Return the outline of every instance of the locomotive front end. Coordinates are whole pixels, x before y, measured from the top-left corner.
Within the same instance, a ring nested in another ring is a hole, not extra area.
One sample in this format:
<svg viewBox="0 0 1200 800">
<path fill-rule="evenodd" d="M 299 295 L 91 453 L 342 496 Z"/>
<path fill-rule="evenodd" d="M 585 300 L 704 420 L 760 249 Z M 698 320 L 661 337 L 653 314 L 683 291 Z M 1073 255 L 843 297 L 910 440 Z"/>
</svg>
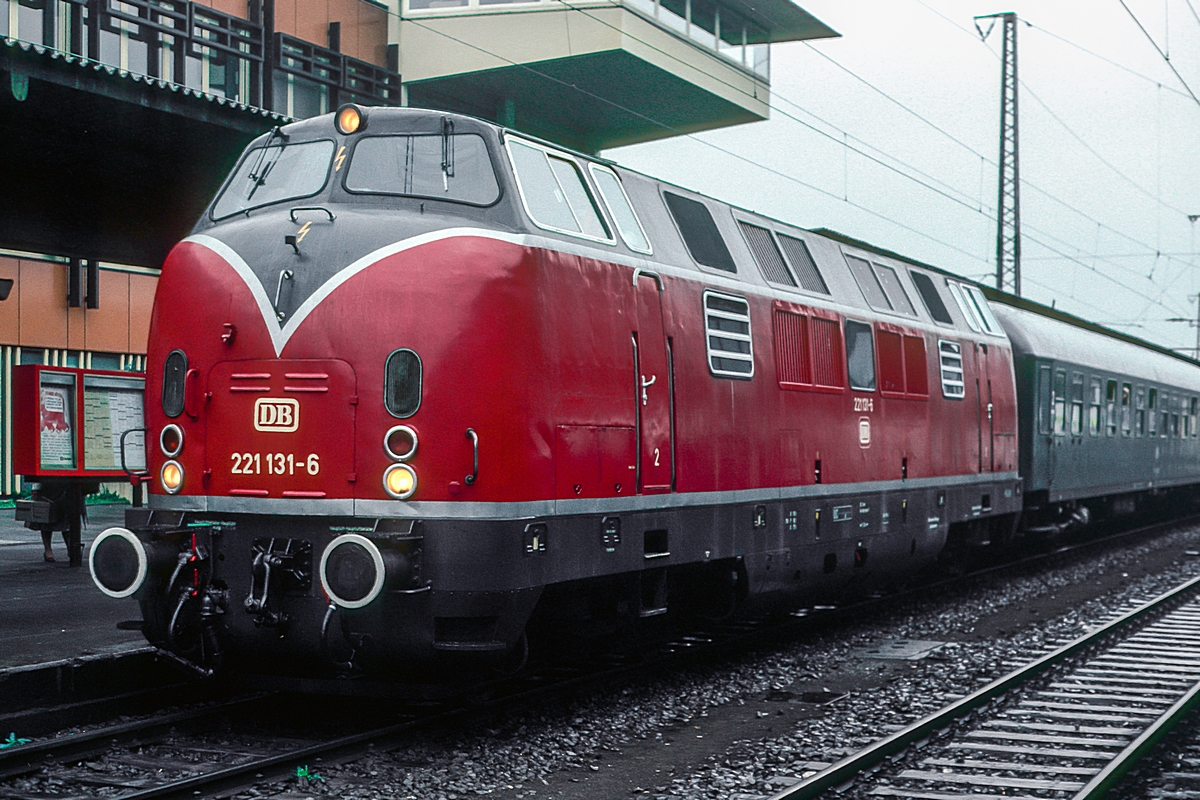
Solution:
<svg viewBox="0 0 1200 800">
<path fill-rule="evenodd" d="M 102 533 L 91 552 L 93 578 L 106 595 L 140 599 L 147 639 L 203 675 L 231 665 L 240 670 L 315 676 L 367 672 L 392 676 L 464 654 L 496 659 L 517 648 L 538 590 L 511 584 L 479 588 L 451 565 L 464 547 L 485 557 L 491 535 L 521 536 L 520 523 L 437 514 L 459 500 L 484 498 L 475 482 L 482 446 L 521 458 L 525 447 L 501 440 L 522 412 L 523 368 L 506 366 L 504 345 L 522 344 L 519 306 L 495 309 L 494 297 L 516 295 L 530 256 L 515 235 L 515 214 L 504 201 L 496 130 L 477 121 L 426 112 L 346 107 L 337 114 L 287 125 L 252 143 L 193 234 L 174 248 L 163 267 L 151 325 L 146 401 L 151 495 L 148 509 L 130 509 L 125 526 Z M 488 481 L 489 499 L 506 499 L 529 487 L 517 471 Z M 477 429 L 494 432 L 482 444 Z"/>
</svg>

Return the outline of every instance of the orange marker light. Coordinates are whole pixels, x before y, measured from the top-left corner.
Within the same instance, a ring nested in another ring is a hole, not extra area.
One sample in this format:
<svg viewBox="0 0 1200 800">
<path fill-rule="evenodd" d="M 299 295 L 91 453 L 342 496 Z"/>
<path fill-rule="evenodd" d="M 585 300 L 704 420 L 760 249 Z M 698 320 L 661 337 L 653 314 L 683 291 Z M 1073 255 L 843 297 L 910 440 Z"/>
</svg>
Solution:
<svg viewBox="0 0 1200 800">
<path fill-rule="evenodd" d="M 348 135 L 356 132 L 362 127 L 363 117 L 359 109 L 353 105 L 344 105 L 337 112 L 335 119 L 335 124 L 339 132 L 345 135 Z"/>
<path fill-rule="evenodd" d="M 174 460 L 165 462 L 160 473 L 160 481 L 164 489 L 170 494 L 175 494 L 179 492 L 182 486 L 184 475 L 182 466 Z"/>
</svg>

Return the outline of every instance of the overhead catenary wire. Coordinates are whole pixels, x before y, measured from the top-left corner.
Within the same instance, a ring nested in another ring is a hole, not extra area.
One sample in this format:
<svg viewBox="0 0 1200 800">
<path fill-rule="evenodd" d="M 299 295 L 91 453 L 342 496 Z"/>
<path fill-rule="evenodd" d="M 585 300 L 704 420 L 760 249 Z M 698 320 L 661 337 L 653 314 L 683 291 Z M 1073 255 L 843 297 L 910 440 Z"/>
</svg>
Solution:
<svg viewBox="0 0 1200 800">
<path fill-rule="evenodd" d="M 578 92 L 615 109 L 631 114 L 647 122 L 670 132 L 679 137 L 688 139 L 791 182 L 848 205 L 948 249 L 957 252 L 974 260 L 983 260 L 976 254 L 906 224 L 868 207 L 792 175 L 670 125 L 617 102 L 508 58 L 411 18 L 404 18 L 408 22 L 449 40 L 514 66 L 543 79 Z"/>
<path fill-rule="evenodd" d="M 689 133 L 677 129 L 670 125 L 595 93 L 568 83 L 538 70 L 527 64 L 523 64 L 488 50 L 484 47 L 461 39 L 410 17 L 405 20 L 440 36 L 504 62 L 544 79 L 581 93 L 597 101 L 635 116 L 653 125 L 663 128 L 680 137 L 689 139 L 737 160 L 765 171 L 782 179 L 804 187 L 835 200 L 839 200 L 856 209 L 887 223 L 967 257 L 973 261 L 986 263 L 987 259 L 956 245 L 925 232 L 869 207 L 797 177 Z M 942 191 L 867 153 L 858 148 L 849 147 L 850 151 L 855 152 L 873 162 L 915 182 L 974 213 L 981 213 L 981 209 L 975 205 Z M 821 135 L 841 144 L 840 140 L 787 112 L 776 108 L 786 117 Z M 1096 273 L 1145 299 L 1146 295 L 1112 277 L 1093 269 Z M 581 13 L 587 13 L 563 0 L 559 0 L 567 7 Z M 1118 231 L 1114 232 L 1137 244 L 1136 240 Z M 1061 253 L 1053 247 L 1046 247 L 1052 252 Z M 1044 235 L 1055 238 L 1052 234 L 1038 231 Z M 1077 261 L 1063 253 L 1061 257 Z M 816 119 L 820 118 L 806 111 Z M 898 159 L 894 159 L 899 163 L 904 164 Z M 1114 264 L 1118 268 L 1128 270 Z"/>
<path fill-rule="evenodd" d="M 840 145 L 848 150 L 863 156 L 876 163 L 970 210 L 991 214 L 993 209 L 981 203 L 977 204 L 950 195 L 946 192 L 930 185 L 928 181 L 939 183 L 950 191 L 970 199 L 970 195 L 952 187 L 909 164 L 878 149 L 855 135 L 854 139 L 885 157 L 922 176 L 925 180 L 919 179 L 849 144 L 851 134 L 817 115 L 782 95 L 777 91 L 773 91 L 771 108 L 787 118 Z M 1082 216 L 1092 222 L 1103 225 L 1107 229 L 1133 243 L 1147 248 L 1148 254 L 1157 254 L 1159 249 L 1099 221 L 1046 190 L 1022 180 L 1022 185 L 1030 185 L 1036 191 L 1062 206 Z M 811 49 L 849 73 L 903 109 L 945 135 L 949 135 L 938 126 L 872 85 L 835 61 L 830 57 L 817 51 L 809 45 Z M 1098 158 L 1110 168 L 1156 201 L 1161 201 L 1115 168 L 1079 137 L 1039 98 L 1035 94 L 1035 99 L 1070 133 L 1078 139 Z M 842 134 L 841 138 L 819 129 L 781 108 L 777 105 L 778 101 L 782 101 L 819 121 Z M 573 4 L 568 0 L 557 0 L 560 4 L 614 30 L 618 30 L 611 22 L 602 19 Z M 677 56 L 662 49 L 651 43 L 630 34 L 622 29 L 621 33 L 658 52 L 682 64 L 686 63 Z M 752 94 L 743 88 L 725 81 L 720 82 L 750 98 Z M 1112 265 L 1117 268 L 1138 276 L 1143 277 L 1140 273 L 1117 264 Z M 983 154 L 964 144 L 974 154 L 987 159 Z M 847 201 L 849 196 L 843 193 L 842 200 Z M 1022 81 L 1022 86 L 1033 93 Z M 928 8 L 921 0 L 916 1 Z M 1182 214 L 1178 209 L 1172 209 Z"/>
<path fill-rule="evenodd" d="M 1117 0 L 1126 11 L 1162 58 L 1196 104 L 1200 107 L 1200 100 L 1171 61 L 1168 53 L 1161 48 L 1133 12 L 1123 0 Z"/>
<path fill-rule="evenodd" d="M 996 162 L 969 145 L 950 134 L 924 116 L 857 74 L 831 57 L 806 42 L 811 50 L 878 94 L 932 128 L 979 158 L 985 163 L 995 167 Z M 1159 249 L 1101 221 L 1036 184 L 1023 177 L 1020 183 L 1051 201 L 1131 243 L 1146 248 L 1146 253 L 1140 254 L 1142 258 L 1151 255 L 1163 255 L 1184 264 L 1190 264 L 1169 254 L 1161 254 Z M 994 206 L 986 205 L 981 200 L 977 208 L 981 213 L 993 214 Z M 1139 272 L 1113 263 L 1113 266 L 1124 270 L 1139 277 L 1144 277 Z M 1107 256 L 1102 257 L 1097 252 L 1094 257 L 1107 261 Z M 1037 231 L 1025 220 L 1026 226 Z"/>
</svg>

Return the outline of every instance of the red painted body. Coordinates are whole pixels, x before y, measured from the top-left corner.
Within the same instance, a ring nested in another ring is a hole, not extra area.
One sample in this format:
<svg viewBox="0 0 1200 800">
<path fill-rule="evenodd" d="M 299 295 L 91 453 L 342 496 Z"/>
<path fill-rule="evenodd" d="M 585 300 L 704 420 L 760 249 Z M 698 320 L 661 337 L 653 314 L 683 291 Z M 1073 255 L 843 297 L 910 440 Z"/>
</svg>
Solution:
<svg viewBox="0 0 1200 800">
<path fill-rule="evenodd" d="M 200 409 L 176 420 L 186 431 L 184 495 L 287 496 L 383 499 L 384 434 L 396 421 L 381 406 L 383 367 L 389 352 L 401 346 L 416 350 L 425 364 L 422 406 L 408 422 L 419 432 L 417 500 L 525 501 L 665 492 L 707 492 L 812 484 L 819 459 L 822 484 L 898 480 L 905 462 L 909 478 L 1012 471 L 1016 462 L 1016 412 L 1010 350 L 991 341 L 984 348 L 963 341 L 964 374 L 979 377 L 962 400 L 946 400 L 938 389 L 936 338 L 919 330 L 882 322 L 875 327 L 925 343 L 927 396 L 888 392 L 857 392 L 778 382 L 772 317 L 777 308 L 832 320 L 839 314 L 750 294 L 756 379 L 713 380 L 706 367 L 701 281 L 664 276 L 662 292 L 644 275 L 634 287 L 631 268 L 570 254 L 530 249 L 480 235 L 441 239 L 388 257 L 339 285 L 302 323 L 276 359 L 263 316 L 243 280 L 214 252 L 190 241 L 178 245 L 164 266 L 152 320 L 147 389 L 151 399 L 161 393 L 162 362 L 172 349 L 185 348 L 199 383 Z M 254 399 L 292 397 L 298 402 L 300 423 L 296 434 L 254 430 Z M 473 468 L 466 426 L 479 432 L 482 480 L 470 487 L 461 480 Z M 149 402 L 146 413 L 152 433 L 168 422 L 157 402 Z M 269 473 L 263 457 L 294 456 L 284 474 Z M 318 475 L 294 470 L 313 453 L 320 459 Z M 241 462 L 238 453 L 257 461 L 252 474 L 230 472 Z M 870 421 L 870 446 L 860 446 L 860 422 Z M 675 404 L 670 408 L 670 362 L 674 365 Z M 222 339 L 228 323 L 237 331 L 231 343 Z M 155 474 L 164 457 L 156 453 L 150 466 Z"/>
</svg>

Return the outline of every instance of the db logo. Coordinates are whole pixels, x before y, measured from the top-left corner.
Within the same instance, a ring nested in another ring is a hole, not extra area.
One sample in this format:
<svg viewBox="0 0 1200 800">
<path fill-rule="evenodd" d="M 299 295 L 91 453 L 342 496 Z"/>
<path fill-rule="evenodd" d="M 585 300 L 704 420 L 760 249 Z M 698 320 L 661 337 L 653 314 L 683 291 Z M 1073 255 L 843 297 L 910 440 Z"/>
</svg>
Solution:
<svg viewBox="0 0 1200 800">
<path fill-rule="evenodd" d="M 299 404 L 297 400 L 289 398 L 275 398 L 263 397 L 256 400 L 254 408 L 254 426 L 256 430 L 267 432 L 293 432 L 297 430 L 299 418 Z"/>
</svg>

